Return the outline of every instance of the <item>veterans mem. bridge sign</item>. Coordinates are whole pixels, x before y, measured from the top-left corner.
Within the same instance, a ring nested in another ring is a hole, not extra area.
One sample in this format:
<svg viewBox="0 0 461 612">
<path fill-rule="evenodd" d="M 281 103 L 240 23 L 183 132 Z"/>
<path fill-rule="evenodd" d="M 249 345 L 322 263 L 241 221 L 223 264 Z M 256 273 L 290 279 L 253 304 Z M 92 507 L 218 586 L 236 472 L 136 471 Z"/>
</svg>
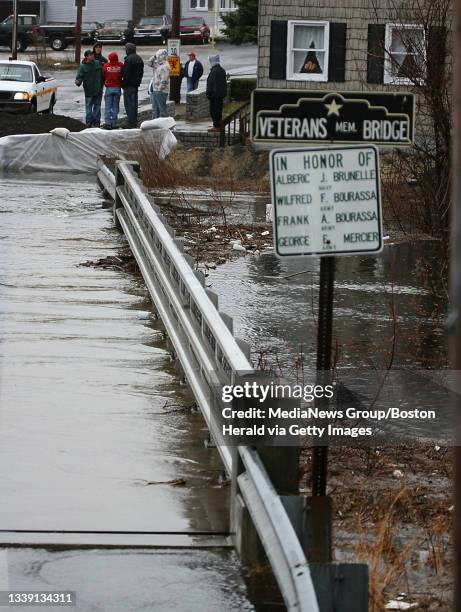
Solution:
<svg viewBox="0 0 461 612">
<path fill-rule="evenodd" d="M 285 143 L 289 144 L 310 142 L 365 143 L 396 145 L 409 145 L 413 143 L 414 120 L 414 95 L 409 93 L 353 92 L 298 91 L 278 89 L 257 89 L 252 92 L 251 136 L 254 143 Z"/>
<path fill-rule="evenodd" d="M 375 254 L 382 249 L 382 227 L 379 182 L 379 164 L 377 147 L 373 145 L 363 146 L 302 148 L 292 149 L 278 149 L 271 151 L 270 156 L 275 251 L 279 257 L 317 255 Z"/>
</svg>

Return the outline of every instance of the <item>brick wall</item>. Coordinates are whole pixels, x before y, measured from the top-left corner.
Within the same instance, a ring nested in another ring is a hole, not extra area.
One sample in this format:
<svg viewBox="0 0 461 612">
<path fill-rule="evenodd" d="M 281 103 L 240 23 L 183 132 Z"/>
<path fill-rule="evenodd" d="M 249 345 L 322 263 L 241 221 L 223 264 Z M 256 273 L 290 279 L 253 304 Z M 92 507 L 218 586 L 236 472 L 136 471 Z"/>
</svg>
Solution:
<svg viewBox="0 0 461 612">
<path fill-rule="evenodd" d="M 398 91 L 404 89 L 404 85 L 367 84 L 368 24 L 379 23 L 414 23 L 416 13 L 411 7 L 413 0 L 403 2 L 398 8 L 399 0 L 260 0 L 259 13 L 258 87 L 329 90 L 333 89 L 350 90 Z M 340 83 L 308 81 L 278 80 L 269 78 L 270 33 L 272 20 L 290 20 L 292 19 L 324 20 L 330 22 L 342 22 L 347 24 L 346 39 L 345 82 Z"/>
<path fill-rule="evenodd" d="M 195 90 L 186 94 L 186 120 L 194 120 L 206 118 L 209 118 L 209 102 L 205 91 Z"/>
<path fill-rule="evenodd" d="M 204 90 L 195 90 L 186 94 L 186 121 L 193 120 L 206 119 L 210 119 L 209 106 L 209 101 Z M 229 94 L 224 100 L 224 104 L 229 102 L 230 99 Z M 230 90 L 229 84 L 228 86 L 228 93 Z"/>
</svg>

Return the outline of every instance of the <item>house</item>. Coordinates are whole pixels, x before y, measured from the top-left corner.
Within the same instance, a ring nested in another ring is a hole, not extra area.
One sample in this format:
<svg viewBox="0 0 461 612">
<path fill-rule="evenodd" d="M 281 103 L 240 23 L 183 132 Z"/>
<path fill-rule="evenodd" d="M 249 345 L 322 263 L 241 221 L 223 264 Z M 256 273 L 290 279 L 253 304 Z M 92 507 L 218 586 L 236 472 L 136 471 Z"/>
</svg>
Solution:
<svg viewBox="0 0 461 612">
<path fill-rule="evenodd" d="M 223 24 L 222 15 L 230 12 L 236 10 L 235 0 L 181 0 L 181 17 L 200 17 L 205 21 L 212 31 L 212 35 L 217 36 L 221 36 Z M 172 0 L 165 0 L 165 12 L 170 15 L 172 14 Z"/>
<path fill-rule="evenodd" d="M 415 5 L 423 4 L 424 0 L 413 0 L 403 3 L 396 0 L 303 0 L 259 0 L 259 41 L 258 88 L 314 89 L 319 90 L 358 91 L 369 90 L 393 92 L 412 85 L 412 78 L 419 71 L 422 75 L 425 69 L 425 56 L 432 32 L 431 24 L 421 23 L 422 11 L 415 10 Z"/>
<path fill-rule="evenodd" d="M 86 5 L 83 10 L 83 18 L 85 22 L 97 21 L 102 22 L 112 19 L 121 19 L 132 20 L 136 23 L 142 16 L 153 16 L 165 14 L 172 15 L 172 0 L 109 0 L 87 0 Z M 75 0 L 19 0 L 19 13 L 39 15 L 42 23 L 49 22 L 66 22 L 73 21 L 76 15 Z M 223 24 L 221 18 L 222 14 L 236 9 L 234 0 L 181 0 L 181 14 L 185 17 L 201 16 L 212 30 L 214 35 L 220 31 Z M 0 20 L 12 14 L 13 10 L 13 0 L 0 0 Z"/>
<path fill-rule="evenodd" d="M 86 5 L 83 10 L 83 20 L 87 22 L 94 21 L 102 22 L 113 19 L 137 20 L 144 15 L 156 15 L 164 13 L 164 0 L 87 0 Z M 76 13 L 75 0 L 19 0 L 19 13 L 40 15 L 42 22 L 67 22 L 75 20 Z M 0 17 L 3 18 L 13 13 L 13 0 L 0 0 Z"/>
</svg>

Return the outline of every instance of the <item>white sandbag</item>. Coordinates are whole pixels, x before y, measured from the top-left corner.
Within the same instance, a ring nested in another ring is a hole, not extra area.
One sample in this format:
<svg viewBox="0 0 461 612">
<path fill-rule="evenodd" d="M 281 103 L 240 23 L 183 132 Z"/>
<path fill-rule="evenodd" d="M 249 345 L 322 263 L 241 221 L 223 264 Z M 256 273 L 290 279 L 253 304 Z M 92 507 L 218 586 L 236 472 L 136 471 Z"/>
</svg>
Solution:
<svg viewBox="0 0 461 612">
<path fill-rule="evenodd" d="M 176 121 L 171 117 L 165 117 L 163 118 L 158 118 L 150 120 L 143 121 L 140 126 L 140 130 L 161 129 L 172 129 L 176 125 Z"/>
<path fill-rule="evenodd" d="M 106 131 L 97 128 L 87 129 L 80 132 L 70 132 L 66 134 L 58 128 L 59 132 L 46 134 L 9 136 L 0 138 L 0 167 L 5 170 L 18 171 L 47 171 L 96 172 L 98 167 L 98 159 L 102 156 L 119 159 L 132 159 L 139 156 L 140 151 L 150 152 L 155 151 L 163 160 L 177 143 L 176 139 L 169 129 L 160 129 L 143 131 L 139 129 Z"/>
</svg>

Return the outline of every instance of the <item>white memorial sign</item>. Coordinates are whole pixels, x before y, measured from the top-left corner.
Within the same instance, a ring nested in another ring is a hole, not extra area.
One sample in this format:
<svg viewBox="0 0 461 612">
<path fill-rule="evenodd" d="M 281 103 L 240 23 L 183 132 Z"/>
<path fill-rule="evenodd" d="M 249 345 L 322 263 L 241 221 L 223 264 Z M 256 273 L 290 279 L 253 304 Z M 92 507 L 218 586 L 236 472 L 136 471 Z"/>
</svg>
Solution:
<svg viewBox="0 0 461 612">
<path fill-rule="evenodd" d="M 318 256 L 347 254 L 376 253 L 382 249 L 382 221 L 379 176 L 379 160 L 377 146 L 361 146 L 296 149 L 279 149 L 271 151 L 270 158 L 275 252 L 280 257 L 314 255 Z"/>
</svg>

